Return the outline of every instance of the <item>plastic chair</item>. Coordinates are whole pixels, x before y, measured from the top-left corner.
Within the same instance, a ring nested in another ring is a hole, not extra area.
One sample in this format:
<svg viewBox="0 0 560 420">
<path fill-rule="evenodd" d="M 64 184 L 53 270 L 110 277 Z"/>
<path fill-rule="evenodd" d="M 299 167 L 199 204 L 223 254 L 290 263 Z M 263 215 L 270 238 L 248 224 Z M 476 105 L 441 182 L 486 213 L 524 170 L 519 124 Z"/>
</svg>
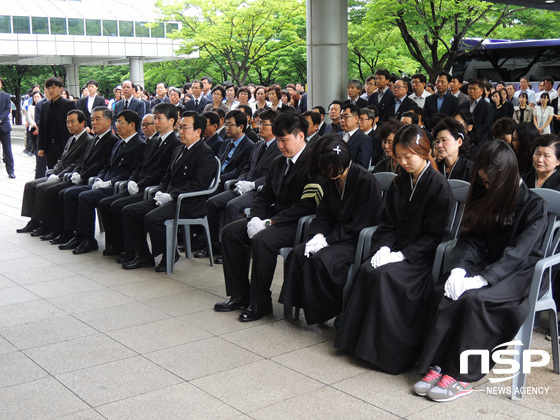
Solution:
<svg viewBox="0 0 560 420">
<path fill-rule="evenodd" d="M 126 188 L 128 181 L 117 181 L 113 186 L 113 195 L 122 192 Z M 97 216 L 100 232 L 104 232 L 104 227 L 102 219 L 99 213 L 96 211 L 97 212 Z M 88 185 L 92 185 L 97 177 L 93 176 L 95 177 L 90 177 L 88 180 Z M 64 176 L 69 175 L 68 173 Z"/>
<path fill-rule="evenodd" d="M 395 173 L 391 172 L 379 172 L 373 174 L 375 178 L 376 178 L 380 185 L 382 190 L 382 196 L 384 197 L 386 194 L 395 177 L 397 176 Z"/>
<path fill-rule="evenodd" d="M 459 234 L 466 200 L 470 187 L 470 183 L 462 180 L 458 180 L 450 179 L 448 182 L 452 190 L 452 192 L 455 202 L 453 203 L 454 207 L 451 216 L 452 216 L 449 227 L 452 238 L 456 239 Z"/>
<path fill-rule="evenodd" d="M 190 218 L 180 219 L 181 203 L 183 199 L 188 198 L 207 195 L 211 194 L 217 190 L 220 180 L 220 168 L 221 166 L 219 158 L 215 158 L 216 162 L 216 170 L 215 175 L 208 189 L 201 191 L 191 192 L 180 194 L 177 199 L 176 211 L 174 219 L 169 219 L 165 221 L 166 231 L 166 250 L 167 274 L 173 274 L 175 251 L 177 247 L 177 238 L 178 226 L 183 226 L 184 232 L 184 240 L 187 258 L 192 258 L 191 248 L 190 225 L 202 225 L 205 231 L 207 244 L 209 252 L 210 265 L 214 266 L 210 234 L 207 215 L 201 218 Z"/>
</svg>

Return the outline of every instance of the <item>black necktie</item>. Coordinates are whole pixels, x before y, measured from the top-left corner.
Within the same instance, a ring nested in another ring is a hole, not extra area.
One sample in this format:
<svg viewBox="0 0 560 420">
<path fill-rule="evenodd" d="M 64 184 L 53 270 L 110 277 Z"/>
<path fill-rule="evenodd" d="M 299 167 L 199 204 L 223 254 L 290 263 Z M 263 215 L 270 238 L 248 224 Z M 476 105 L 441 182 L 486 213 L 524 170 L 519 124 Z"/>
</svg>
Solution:
<svg viewBox="0 0 560 420">
<path fill-rule="evenodd" d="M 285 176 L 289 173 L 292 168 L 294 164 L 292 160 L 290 159 L 288 159 L 287 162 L 287 167 L 285 171 Z"/>
<path fill-rule="evenodd" d="M 68 149 L 72 148 L 72 147 L 74 144 L 76 140 L 76 137 L 74 136 L 72 136 L 72 138 L 70 142 L 69 148 Z"/>
<path fill-rule="evenodd" d="M 195 98 L 195 108 L 199 107 L 198 106 L 198 102 L 199 103 L 197 98 L 196 100 Z"/>
<path fill-rule="evenodd" d="M 129 106 L 128 101 L 128 100 L 125 101 L 124 109 L 128 109 L 128 104 Z"/>
<path fill-rule="evenodd" d="M 257 163 L 259 162 L 267 149 L 267 146 L 265 142 L 261 147 L 258 154 L 257 159 Z"/>
</svg>

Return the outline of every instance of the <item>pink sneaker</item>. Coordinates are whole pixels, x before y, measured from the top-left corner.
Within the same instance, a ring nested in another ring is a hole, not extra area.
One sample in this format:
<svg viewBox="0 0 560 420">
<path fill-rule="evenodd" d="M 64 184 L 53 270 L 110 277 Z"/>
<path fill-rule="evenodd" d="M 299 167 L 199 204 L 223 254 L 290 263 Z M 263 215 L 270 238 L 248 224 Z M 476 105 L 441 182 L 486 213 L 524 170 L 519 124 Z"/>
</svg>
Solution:
<svg viewBox="0 0 560 420">
<path fill-rule="evenodd" d="M 446 402 L 451 401 L 474 392 L 470 383 L 458 381 L 448 375 L 443 375 L 438 384 L 428 391 L 427 396 L 434 401 L 439 402 Z"/>
</svg>

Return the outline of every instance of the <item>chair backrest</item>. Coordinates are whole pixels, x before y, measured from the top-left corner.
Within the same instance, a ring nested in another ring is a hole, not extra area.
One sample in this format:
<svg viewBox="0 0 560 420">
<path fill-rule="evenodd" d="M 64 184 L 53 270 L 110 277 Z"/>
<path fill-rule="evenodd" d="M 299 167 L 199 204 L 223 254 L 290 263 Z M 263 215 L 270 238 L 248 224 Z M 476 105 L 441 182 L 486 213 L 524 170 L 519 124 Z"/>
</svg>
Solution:
<svg viewBox="0 0 560 420">
<path fill-rule="evenodd" d="M 379 183 L 381 187 L 382 191 L 382 194 L 384 197 L 390 186 L 393 180 L 397 175 L 395 173 L 391 172 L 379 172 L 373 174 Z"/>
<path fill-rule="evenodd" d="M 209 194 L 215 192 L 219 186 L 220 180 L 221 167 L 221 163 L 218 157 L 215 157 L 216 165 L 217 165 L 216 169 L 216 173 L 210 184 L 209 189 L 208 187 Z"/>
<path fill-rule="evenodd" d="M 469 189 L 470 189 L 470 183 L 462 180 L 449 179 L 448 181 L 451 188 L 454 200 L 449 227 L 453 239 L 457 238 L 459 234 L 464 211 L 465 204 Z"/>
<path fill-rule="evenodd" d="M 560 240 L 560 192 L 551 189 L 541 188 L 535 188 L 530 190 L 540 196 L 547 203 L 548 223 L 547 230 L 542 250 L 545 257 L 555 254 Z"/>
</svg>

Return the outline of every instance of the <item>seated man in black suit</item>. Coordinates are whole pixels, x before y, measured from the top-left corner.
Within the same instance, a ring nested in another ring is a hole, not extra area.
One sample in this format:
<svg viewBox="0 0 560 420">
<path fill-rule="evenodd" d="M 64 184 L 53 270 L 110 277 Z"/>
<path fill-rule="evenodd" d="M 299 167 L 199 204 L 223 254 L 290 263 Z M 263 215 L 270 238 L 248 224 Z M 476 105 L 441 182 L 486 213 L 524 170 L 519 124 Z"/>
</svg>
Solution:
<svg viewBox="0 0 560 420">
<path fill-rule="evenodd" d="M 163 82 L 161 82 L 157 84 L 156 89 L 156 97 L 151 101 L 151 105 L 152 109 L 156 105 L 160 103 L 170 103 L 170 99 L 167 95 L 167 85 Z"/>
<path fill-rule="evenodd" d="M 231 179 L 236 179 L 249 160 L 253 144 L 254 144 L 245 134 L 248 120 L 245 114 L 239 110 L 234 110 L 226 113 L 226 130 L 228 139 L 223 142 L 218 154 L 222 164 L 221 169 L 220 185 L 222 190 L 225 182 Z"/>
<path fill-rule="evenodd" d="M 322 195 L 322 185 L 311 181 L 308 170 L 309 147 L 306 147 L 307 122 L 301 115 L 287 111 L 278 116 L 273 126 L 273 132 L 277 140 L 282 156 L 278 156 L 272 163 L 263 188 L 257 195 L 248 218 L 232 222 L 223 229 L 222 238 L 223 267 L 226 286 L 226 294 L 232 297 L 225 302 L 215 304 L 214 310 L 224 312 L 247 307 L 239 316 L 239 320 L 245 322 L 257 320 L 273 312 L 270 289 L 278 256 L 278 251 L 281 247 L 293 245 L 297 223 L 300 217 L 313 213 Z M 252 251 L 252 271 L 249 282 L 249 255 Z"/>
<path fill-rule="evenodd" d="M 360 111 L 360 116 L 358 122 L 358 126 L 360 131 L 372 138 L 372 150 L 371 165 L 376 165 L 383 156 L 383 152 L 382 143 L 377 132 L 375 128 L 379 119 L 376 115 L 374 110 L 367 108 L 361 108 Z"/>
<path fill-rule="evenodd" d="M 113 187 L 116 182 L 128 179 L 131 174 L 142 164 L 143 157 L 146 144 L 137 133 L 137 128 L 140 124 L 140 120 L 136 112 L 129 110 L 123 110 L 117 116 L 117 130 L 121 139 L 114 147 L 108 162 L 92 185 L 77 186 L 67 189 L 64 194 L 65 216 L 65 230 L 70 231 L 74 230 L 75 234 L 71 240 L 58 247 L 62 250 L 73 249 L 73 254 L 83 254 L 98 249 L 98 245 L 95 239 L 95 210 L 100 200 L 113 194 Z"/>
<path fill-rule="evenodd" d="M 220 118 L 217 113 L 212 111 L 208 111 L 202 114 L 207 120 L 207 125 L 204 134 L 204 140 L 207 144 L 212 150 L 217 157 L 224 139 L 218 134 L 217 129 L 220 124 Z"/>
<path fill-rule="evenodd" d="M 148 114 L 143 118 L 142 129 L 147 142 L 141 167 L 137 168 L 129 177 L 126 190 L 120 193 L 102 199 L 99 203 L 98 209 L 105 229 L 105 248 L 103 255 L 108 256 L 121 254 L 124 250 L 124 244 L 122 220 L 122 211 L 125 206 L 143 201 L 144 191 L 146 187 L 158 185 L 165 174 L 170 164 L 172 155 L 175 149 L 180 146 L 180 142 L 173 130 L 177 119 L 177 111 L 174 105 L 162 102 L 156 105 L 153 109 L 154 114 Z M 120 259 L 122 263 L 126 259 L 132 260 L 132 256 L 122 255 Z"/>
<path fill-rule="evenodd" d="M 400 120 L 401 116 L 406 112 L 416 107 L 417 103 L 408 97 L 408 83 L 405 79 L 399 78 L 394 82 L 393 87 L 394 100 L 393 103 L 388 105 L 387 114 L 389 118 L 394 118 Z"/>
<path fill-rule="evenodd" d="M 45 221 L 45 225 L 53 227 L 53 236 L 57 235 L 54 239 L 50 240 L 51 244 L 58 245 L 68 242 L 73 236 L 73 231 L 64 232 L 64 194 L 65 190 L 76 185 L 82 185 L 86 184 L 91 176 L 95 176 L 101 171 L 108 161 L 115 143 L 119 140 L 117 136 L 113 134 L 111 129 L 112 119 L 112 111 L 106 107 L 98 107 L 93 109 L 91 121 L 93 131 L 96 136 L 88 144 L 84 154 L 82 162 L 75 167 L 69 180 L 54 184 L 48 187 L 46 191 L 45 210 L 46 208 Z"/>
<path fill-rule="evenodd" d="M 77 101 L 77 108 L 81 110 L 84 114 L 86 119 L 86 125 L 89 133 L 91 130 L 91 111 L 95 108 L 101 106 L 106 106 L 105 99 L 98 94 L 98 81 L 91 79 L 86 82 L 86 87 L 90 95 L 82 98 Z"/>
<path fill-rule="evenodd" d="M 207 199 L 208 217 L 213 249 L 215 254 L 221 254 L 221 250 L 218 235 L 220 220 L 220 214 L 221 210 L 226 210 L 224 226 L 243 217 L 245 208 L 251 207 L 257 192 L 257 188 L 263 185 L 273 159 L 280 154 L 272 129 L 277 113 L 271 110 L 266 110 L 260 116 L 260 135 L 262 140 L 253 145 L 250 159 L 245 166 L 238 178 L 235 189 L 226 191 Z M 198 258 L 204 258 L 208 256 L 208 250 L 202 250 L 194 255 Z M 221 257 L 216 257 L 216 263 L 222 263 Z"/>
<path fill-rule="evenodd" d="M 357 79 L 351 79 L 348 83 L 347 89 L 348 91 L 348 95 L 349 99 L 343 102 L 343 106 L 350 104 L 356 105 L 360 108 L 367 107 L 368 103 L 366 99 L 360 97 L 362 89 L 362 82 Z"/>
<path fill-rule="evenodd" d="M 30 181 L 25 184 L 21 215 L 32 218 L 24 228 L 16 230 L 19 233 L 31 232 L 31 236 L 41 236 L 41 239 L 46 240 L 54 239 L 52 232 L 53 226 L 45 226 L 45 198 L 47 188 L 58 183 L 62 183 L 63 176 L 68 173 L 72 173 L 77 166 L 81 163 L 88 143 L 92 138 L 87 132 L 85 127 L 86 119 L 84 113 L 79 110 L 70 110 L 67 116 L 67 127 L 72 136 L 67 143 L 62 155 L 49 176 Z"/>
<path fill-rule="evenodd" d="M 253 114 L 251 107 L 247 105 L 239 105 L 237 109 L 241 111 L 246 115 L 247 119 L 247 125 L 246 129 L 245 134 L 249 139 L 255 143 L 259 140 L 259 137 L 256 132 L 252 129 L 251 124 L 251 122 Z"/>
<path fill-rule="evenodd" d="M 359 130 L 358 126 L 358 122 L 360 115 L 360 109 L 355 105 L 346 105 L 344 108 L 342 113 L 343 127 L 344 132 L 340 133 L 339 134 L 348 145 L 351 153 L 352 161 L 367 169 L 369 168 L 370 161 L 372 158 L 372 153 L 373 145 L 371 137 L 370 137 Z"/>
<path fill-rule="evenodd" d="M 306 141 L 309 147 L 312 147 L 315 142 L 321 137 L 318 132 L 321 121 L 320 113 L 312 111 L 305 111 L 302 115 L 308 123 L 308 130 L 306 136 Z"/>
<path fill-rule="evenodd" d="M 124 231 L 124 242 L 125 252 L 135 254 L 135 258 L 131 261 L 122 264 L 124 269 L 134 269 L 155 266 L 154 258 L 163 253 L 163 257 L 156 269 L 157 272 L 166 271 L 165 245 L 166 229 L 164 224 L 166 220 L 174 218 L 176 210 L 177 198 L 181 193 L 200 191 L 208 188 L 215 174 L 215 157 L 212 151 L 201 138 L 206 126 L 206 118 L 193 111 L 184 111 L 179 127 L 182 146 L 176 148 L 171 159 L 171 163 L 157 188 L 157 192 L 152 199 L 147 200 L 126 206 L 122 212 Z M 180 218 L 195 218 L 204 216 L 206 196 L 199 196 L 186 199 L 182 201 Z M 152 249 L 151 254 L 146 239 L 146 233 L 150 234 Z M 178 259 L 179 255 L 174 258 Z"/>
<path fill-rule="evenodd" d="M 388 112 L 389 108 L 393 103 L 394 95 L 388 85 L 391 77 L 389 71 L 385 69 L 377 69 L 375 75 L 375 82 L 377 90 L 368 97 L 368 105 L 374 105 L 378 108 L 381 121 L 388 121 Z"/>
<path fill-rule="evenodd" d="M 202 82 L 199 80 L 194 80 L 191 86 L 191 90 L 193 98 L 185 102 L 184 111 L 194 111 L 198 113 L 198 114 L 202 114 L 206 105 L 213 102 L 205 97 L 202 91 Z"/>
<path fill-rule="evenodd" d="M 320 137 L 324 134 L 326 127 L 324 120 L 326 113 L 324 107 L 320 106 L 316 106 L 311 110 L 314 112 L 318 112 L 321 117 L 321 122 L 318 128 L 317 132 Z"/>
<path fill-rule="evenodd" d="M 333 100 L 329 106 L 329 118 L 331 119 L 331 123 L 325 126 L 325 129 L 323 134 L 336 133 L 342 132 L 343 130 L 341 123 L 342 102 L 338 100 Z"/>
<path fill-rule="evenodd" d="M 433 129 L 433 125 L 430 121 L 433 116 L 437 114 L 445 114 L 449 116 L 453 116 L 459 107 L 459 101 L 453 94 L 448 91 L 451 77 L 447 72 L 442 72 L 437 75 L 436 84 L 436 93 L 426 98 L 424 106 L 424 123 L 429 130 Z"/>
<path fill-rule="evenodd" d="M 225 127 L 225 119 L 226 113 L 223 109 L 219 108 L 214 108 L 210 111 L 217 113 L 220 119 L 220 122 L 217 129 L 218 136 L 219 135 L 223 140 L 227 139 L 227 133 Z"/>
<path fill-rule="evenodd" d="M 463 103 L 458 108 L 468 110 L 473 114 L 474 126 L 473 128 L 477 135 L 478 139 L 477 143 L 471 143 L 469 158 L 474 160 L 479 149 L 490 140 L 490 131 L 493 123 L 494 113 L 494 107 L 484 99 L 484 81 L 476 78 L 469 80 L 468 90 L 468 94 L 470 101 Z"/>
</svg>

